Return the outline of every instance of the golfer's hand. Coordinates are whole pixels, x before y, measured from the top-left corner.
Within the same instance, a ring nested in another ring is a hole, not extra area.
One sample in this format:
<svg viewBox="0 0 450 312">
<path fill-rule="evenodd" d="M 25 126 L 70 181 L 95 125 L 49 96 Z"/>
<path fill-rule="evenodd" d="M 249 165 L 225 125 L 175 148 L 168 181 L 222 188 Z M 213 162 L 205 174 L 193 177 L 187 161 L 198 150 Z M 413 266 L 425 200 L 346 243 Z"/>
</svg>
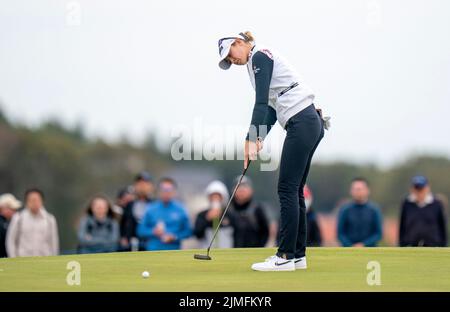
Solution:
<svg viewBox="0 0 450 312">
<path fill-rule="evenodd" d="M 248 165 L 248 160 L 256 160 L 258 152 L 262 149 L 263 145 L 262 146 L 262 141 L 257 140 L 257 142 L 255 142 L 247 140 L 246 142 L 245 140 L 244 155 L 244 169 L 246 169 Z"/>
</svg>

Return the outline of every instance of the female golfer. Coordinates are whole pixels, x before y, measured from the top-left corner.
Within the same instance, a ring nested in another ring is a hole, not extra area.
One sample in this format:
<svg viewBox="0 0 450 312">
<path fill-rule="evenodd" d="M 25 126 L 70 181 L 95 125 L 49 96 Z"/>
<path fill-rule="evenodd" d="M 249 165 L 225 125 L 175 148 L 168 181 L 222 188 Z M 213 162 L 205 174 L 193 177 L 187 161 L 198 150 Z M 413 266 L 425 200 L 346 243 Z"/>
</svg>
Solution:
<svg viewBox="0 0 450 312">
<path fill-rule="evenodd" d="M 227 70 L 232 64 L 239 65 L 246 65 L 256 96 L 250 127 L 245 143 L 244 162 L 245 169 L 249 160 L 256 159 L 257 154 L 262 148 L 264 139 L 277 119 L 287 133 L 282 152 L 278 185 L 278 192 L 281 211 L 279 248 L 276 255 L 269 257 L 263 262 L 253 264 L 251 269 L 259 271 L 293 271 L 297 269 L 306 269 L 306 210 L 303 190 L 308 174 L 313 155 L 324 134 L 324 121 L 319 110 L 313 105 L 314 94 L 290 65 L 275 50 L 255 44 L 255 40 L 250 32 L 245 32 L 233 37 L 227 37 L 219 40 L 220 68 Z"/>
</svg>

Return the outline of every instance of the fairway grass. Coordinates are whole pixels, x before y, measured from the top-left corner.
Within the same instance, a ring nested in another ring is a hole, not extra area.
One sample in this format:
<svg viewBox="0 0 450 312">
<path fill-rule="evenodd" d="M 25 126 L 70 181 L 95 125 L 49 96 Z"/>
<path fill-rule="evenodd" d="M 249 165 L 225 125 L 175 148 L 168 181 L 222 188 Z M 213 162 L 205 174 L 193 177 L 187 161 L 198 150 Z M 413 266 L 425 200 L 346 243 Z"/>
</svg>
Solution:
<svg viewBox="0 0 450 312">
<path fill-rule="evenodd" d="M 274 254 L 275 249 L 221 249 L 212 251 L 212 261 L 193 260 L 193 254 L 204 251 L 192 250 L 128 253 L 121 253 L 4 259 L 0 259 L 0 291 L 377 291 L 450 291 L 450 248 L 308 248 L 308 269 L 291 272 L 255 272 L 250 269 L 251 264 Z M 81 285 L 68 286 L 65 278 L 69 272 L 66 265 L 71 261 L 78 261 L 81 267 Z M 381 269 L 381 285 L 368 286 L 367 277 L 371 270 L 366 267 L 369 261 L 378 261 Z M 150 277 L 146 279 L 142 278 L 141 273 L 146 270 L 150 272 Z"/>
</svg>

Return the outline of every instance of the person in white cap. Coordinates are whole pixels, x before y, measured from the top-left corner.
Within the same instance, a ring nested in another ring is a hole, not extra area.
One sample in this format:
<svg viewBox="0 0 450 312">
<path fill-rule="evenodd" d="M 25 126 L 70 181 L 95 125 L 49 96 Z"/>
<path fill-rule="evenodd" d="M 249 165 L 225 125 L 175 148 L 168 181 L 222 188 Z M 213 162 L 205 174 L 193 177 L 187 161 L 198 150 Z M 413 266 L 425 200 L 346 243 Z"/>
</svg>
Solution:
<svg viewBox="0 0 450 312">
<path fill-rule="evenodd" d="M 306 208 L 303 192 L 303 188 L 306 182 L 312 158 L 316 149 L 324 135 L 324 129 L 329 127 L 328 117 L 322 119 L 321 110 L 316 110 L 314 103 L 314 93 L 305 83 L 303 79 L 281 55 L 273 49 L 257 44 L 249 31 L 236 36 L 221 38 L 218 43 L 220 59 L 219 68 L 226 70 L 232 65 L 246 65 L 253 86 L 255 90 L 255 99 L 250 128 L 245 140 L 244 159 L 244 168 L 248 166 L 248 161 L 256 159 L 257 153 L 263 148 L 263 140 L 277 120 L 287 133 L 282 152 L 278 185 L 278 192 L 281 210 L 279 247 L 276 254 L 268 258 L 263 262 L 253 264 L 251 269 L 259 271 L 292 271 L 306 268 Z"/>
<path fill-rule="evenodd" d="M 9 224 L 14 214 L 21 208 L 22 204 L 13 194 L 7 193 L 0 196 L 0 258 L 7 257 L 6 244 L 5 246 L 6 240 L 6 235 Z"/>
<path fill-rule="evenodd" d="M 208 199 L 208 207 L 197 215 L 193 232 L 199 241 L 200 248 L 207 248 L 215 230 L 216 230 L 224 209 L 229 199 L 229 194 L 226 185 L 217 179 L 208 184 L 205 193 Z M 234 231 L 232 225 L 232 221 L 229 215 L 225 216 L 217 237 L 214 243 L 214 248 L 232 248 L 234 243 L 233 236 Z"/>
</svg>

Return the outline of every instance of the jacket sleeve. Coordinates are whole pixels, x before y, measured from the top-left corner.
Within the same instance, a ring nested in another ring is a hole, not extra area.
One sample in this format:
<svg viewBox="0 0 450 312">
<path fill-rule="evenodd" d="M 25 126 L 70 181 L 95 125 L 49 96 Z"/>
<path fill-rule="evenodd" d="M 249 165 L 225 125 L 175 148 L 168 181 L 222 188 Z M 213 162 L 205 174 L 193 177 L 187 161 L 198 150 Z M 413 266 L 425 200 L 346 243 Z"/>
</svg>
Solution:
<svg viewBox="0 0 450 312">
<path fill-rule="evenodd" d="M 188 216 L 185 210 L 183 209 L 182 208 L 183 213 L 182 214 L 181 223 L 179 228 L 177 232 L 176 233 L 172 233 L 176 238 L 177 241 L 180 241 L 184 239 L 189 238 L 192 234 L 192 230 Z"/>
<path fill-rule="evenodd" d="M 401 210 L 400 218 L 399 231 L 399 245 L 400 247 L 404 247 L 408 245 L 408 242 L 406 242 L 405 237 L 406 232 L 405 225 L 405 221 L 407 213 L 406 202 L 407 201 L 403 201 L 402 203 Z"/>
<path fill-rule="evenodd" d="M 338 217 L 338 224 L 337 229 L 338 233 L 338 238 L 341 243 L 343 247 L 351 247 L 352 243 L 348 237 L 346 231 L 346 210 L 343 206 L 340 211 Z"/>
<path fill-rule="evenodd" d="M 261 205 L 255 210 L 255 214 L 258 225 L 259 231 L 259 236 L 261 240 L 259 244 L 263 247 L 265 246 L 268 240 L 269 236 L 269 222 L 265 209 L 263 205 Z"/>
<path fill-rule="evenodd" d="M 118 243 L 120 238 L 120 233 L 118 221 L 114 220 L 112 222 L 112 231 L 110 239 L 110 243 Z"/>
<path fill-rule="evenodd" d="M 316 215 L 312 210 L 311 215 L 311 220 L 309 224 L 308 222 L 308 229 L 307 233 L 308 237 L 307 236 L 307 241 L 310 246 L 315 247 L 321 246 L 322 242 L 322 239 L 320 230 Z"/>
<path fill-rule="evenodd" d="M 154 229 L 156 225 L 156 220 L 154 219 L 150 209 L 147 209 L 147 210 L 141 223 L 138 225 L 137 230 L 137 234 L 139 238 L 153 238 L 157 237 L 153 234 Z"/>
<path fill-rule="evenodd" d="M 372 246 L 382 239 L 382 217 L 381 212 L 378 207 L 375 207 L 374 210 L 374 221 L 373 219 L 374 225 L 374 233 L 362 242 L 365 246 Z"/>
<path fill-rule="evenodd" d="M 201 212 L 197 215 L 194 227 L 193 234 L 199 239 L 201 239 L 205 237 L 205 232 L 207 228 L 208 228 L 210 224 L 206 218 L 207 211 L 204 211 L 202 212 Z"/>
<path fill-rule="evenodd" d="M 124 213 L 122 218 L 121 220 L 120 229 L 120 233 L 121 237 L 123 237 L 129 239 L 134 236 L 133 229 L 133 222 L 132 209 L 134 202 L 131 202 L 127 204 L 127 205 L 124 209 Z"/>
<path fill-rule="evenodd" d="M 440 213 L 438 221 L 439 222 L 438 227 L 439 225 L 439 232 L 441 236 L 441 247 L 446 247 L 447 245 L 447 226 L 445 213 L 444 208 L 441 201 L 437 201 L 440 209 Z"/>
<path fill-rule="evenodd" d="M 49 218 L 51 218 L 51 238 L 50 236 L 51 242 L 50 241 L 51 247 L 51 249 L 53 253 L 53 255 L 58 255 L 59 253 L 59 237 L 57 224 L 56 219 L 53 215 Z"/>
<path fill-rule="evenodd" d="M 8 227 L 7 233 L 6 236 L 6 247 L 7 253 L 9 258 L 17 257 L 18 255 L 18 248 L 17 244 L 19 232 L 19 228 L 18 230 L 19 224 L 20 212 L 16 213 L 15 213 Z"/>
<path fill-rule="evenodd" d="M 246 139 L 254 142 L 259 137 L 264 138 L 268 133 L 271 127 L 276 122 L 276 113 L 275 116 L 275 120 L 273 113 L 276 112 L 272 109 L 269 113 L 268 107 L 270 82 L 271 82 L 273 69 L 273 59 L 266 54 L 260 51 L 258 51 L 253 55 L 252 60 L 255 79 L 255 102 L 253 110 L 250 128 L 248 133 Z M 267 126 L 267 131 L 261 131 L 260 126 Z"/>
</svg>

